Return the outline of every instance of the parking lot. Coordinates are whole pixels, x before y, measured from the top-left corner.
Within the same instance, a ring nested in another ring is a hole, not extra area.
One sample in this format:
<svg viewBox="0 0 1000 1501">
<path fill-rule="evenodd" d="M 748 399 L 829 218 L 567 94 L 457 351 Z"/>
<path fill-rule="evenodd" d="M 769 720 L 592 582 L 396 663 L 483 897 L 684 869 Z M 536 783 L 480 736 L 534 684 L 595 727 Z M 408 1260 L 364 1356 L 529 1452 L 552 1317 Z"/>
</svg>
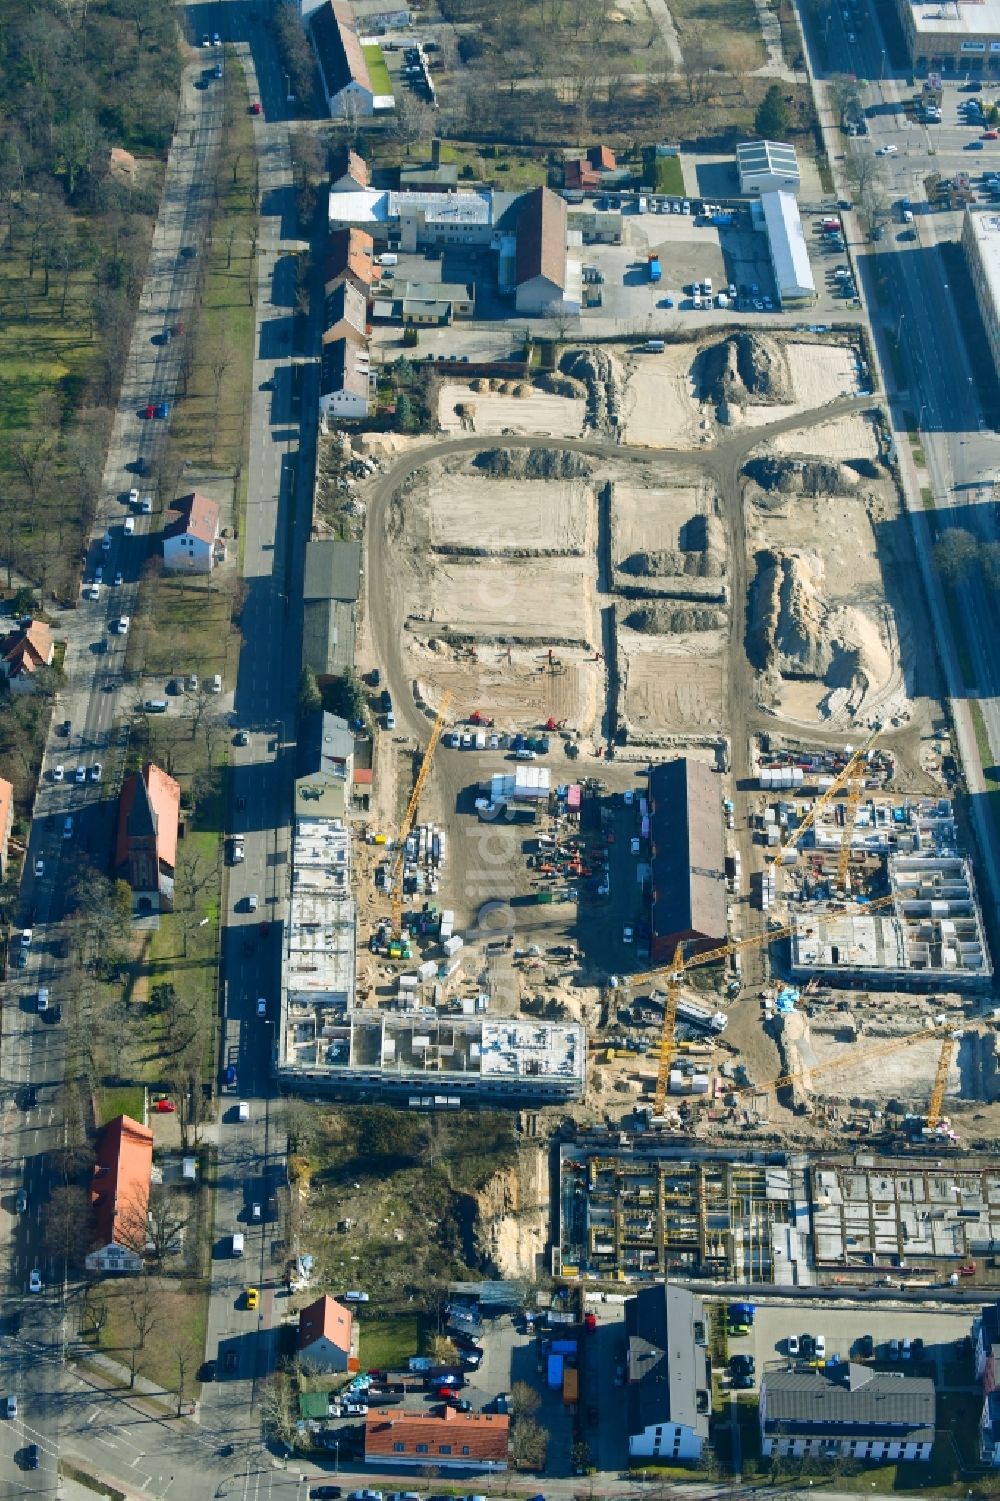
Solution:
<svg viewBox="0 0 1000 1501">
<path fill-rule="evenodd" d="M 806 1302 L 789 1306 L 769 1305 L 757 1307 L 754 1327 L 747 1336 L 729 1335 L 729 1355 L 750 1354 L 756 1359 L 755 1389 L 768 1368 L 784 1369 L 789 1365 L 788 1336 L 800 1338 L 806 1333 L 825 1336 L 826 1358 L 838 1356 L 843 1360 L 860 1357 L 860 1341 L 869 1334 L 876 1345 L 874 1359 L 879 1366 L 915 1374 L 933 1374 L 939 1384 L 964 1380 L 955 1367 L 959 1363 L 971 1384 L 973 1377 L 971 1356 L 960 1353 L 959 1343 L 969 1335 L 973 1314 L 969 1309 L 950 1311 L 926 1310 L 920 1306 L 893 1307 L 880 1304 L 861 1307 L 837 1305 L 819 1310 Z M 923 1339 L 924 1357 L 923 1364 L 890 1359 L 890 1340 Z"/>
</svg>

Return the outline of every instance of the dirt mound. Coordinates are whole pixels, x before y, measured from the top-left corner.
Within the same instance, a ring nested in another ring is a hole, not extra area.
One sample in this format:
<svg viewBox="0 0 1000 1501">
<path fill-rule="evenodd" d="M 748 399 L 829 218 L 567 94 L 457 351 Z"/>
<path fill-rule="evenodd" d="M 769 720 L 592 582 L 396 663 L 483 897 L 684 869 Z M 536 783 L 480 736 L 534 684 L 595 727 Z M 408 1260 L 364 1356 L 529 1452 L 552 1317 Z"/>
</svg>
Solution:
<svg viewBox="0 0 1000 1501">
<path fill-rule="evenodd" d="M 719 630 L 725 626 L 726 617 L 723 611 L 697 606 L 673 606 L 663 603 L 651 603 L 629 612 L 624 619 L 624 625 L 637 633 L 657 635 L 681 634 Z"/>
<path fill-rule="evenodd" d="M 560 371 L 586 386 L 587 394 L 587 423 L 598 432 L 614 432 L 619 425 L 623 384 L 618 366 L 614 360 L 605 350 L 598 348 L 575 349 L 567 350 L 560 362 Z"/>
<path fill-rule="evenodd" d="M 774 341 L 758 333 L 741 331 L 702 351 L 695 362 L 695 378 L 703 399 L 712 400 L 718 407 L 789 403 L 793 399 L 791 379 L 784 353 Z"/>
<path fill-rule="evenodd" d="M 783 495 L 796 494 L 812 497 L 823 495 L 839 494 L 856 486 L 856 475 L 841 466 L 823 461 L 808 461 L 764 455 L 749 460 L 743 468 L 744 475 L 766 493 L 778 492 Z"/>
<path fill-rule="evenodd" d="M 764 549 L 756 555 L 757 574 L 751 587 L 747 650 L 753 665 L 761 671 L 772 671 L 787 679 L 809 679 L 821 682 L 832 691 L 840 690 L 857 699 L 882 687 L 892 674 L 892 660 L 875 622 L 855 607 L 829 607 L 823 596 L 823 568 L 813 556 Z"/>
<path fill-rule="evenodd" d="M 655 549 L 639 551 L 629 555 L 619 564 L 623 572 L 637 578 L 678 577 L 723 578 L 726 571 L 726 539 L 724 526 L 718 517 L 713 515 L 695 514 L 679 528 L 677 549 Z"/>
<path fill-rule="evenodd" d="M 535 378 L 535 383 L 538 388 L 552 394 L 575 399 L 586 398 L 588 393 L 588 388 L 584 383 L 570 376 L 553 371 L 542 371 Z"/>
<path fill-rule="evenodd" d="M 492 448 L 481 452 L 473 458 L 471 465 L 482 472 L 495 477 L 522 479 L 571 479 L 588 477 L 594 466 L 586 456 L 565 450 Z"/>
<path fill-rule="evenodd" d="M 751 590 L 749 657 L 759 670 L 775 670 L 785 677 L 824 678 L 831 661 L 830 647 L 823 634 L 823 605 L 820 592 L 821 574 L 817 563 L 798 554 L 786 554 L 765 550 L 757 554 L 757 574 Z"/>
</svg>

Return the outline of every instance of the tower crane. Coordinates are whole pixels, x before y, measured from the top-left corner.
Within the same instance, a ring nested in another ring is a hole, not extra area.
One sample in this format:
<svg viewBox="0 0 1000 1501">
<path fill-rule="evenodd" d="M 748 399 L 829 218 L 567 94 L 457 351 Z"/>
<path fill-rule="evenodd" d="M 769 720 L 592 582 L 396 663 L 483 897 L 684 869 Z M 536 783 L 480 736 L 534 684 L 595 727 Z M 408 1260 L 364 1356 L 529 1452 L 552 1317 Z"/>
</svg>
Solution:
<svg viewBox="0 0 1000 1501">
<path fill-rule="evenodd" d="M 836 878 L 836 886 L 839 891 L 846 889 L 847 878 L 852 844 L 852 839 L 858 808 L 865 783 L 863 764 L 856 769 L 850 780 L 845 808 L 844 830 L 839 851 Z"/>
<path fill-rule="evenodd" d="M 879 1043 L 854 1049 L 840 1058 L 829 1060 L 801 1070 L 796 1073 L 787 1073 L 762 1084 L 748 1084 L 735 1087 L 732 1092 L 738 1095 L 775 1092 L 789 1085 L 802 1081 L 803 1077 L 848 1068 L 877 1059 L 909 1046 L 939 1035 L 941 1029 L 932 1022 L 928 1027 L 918 1032 L 885 1040 Z M 945 1045 L 942 1051 L 942 1059 L 947 1055 L 949 1065 L 955 1040 L 950 1033 L 945 1039 Z"/>
<path fill-rule="evenodd" d="M 954 1032 L 950 1032 L 943 1041 L 931 1094 L 926 1123 L 928 1130 L 934 1130 L 941 1120 L 944 1097 L 948 1076 L 958 1040 L 958 1035 Z"/>
<path fill-rule="evenodd" d="M 786 854 L 797 846 L 802 837 L 815 822 L 817 816 L 847 782 L 860 777 L 863 784 L 863 769 L 867 762 L 868 752 L 881 731 L 874 731 L 863 745 L 855 751 L 827 789 L 814 802 L 784 845 L 776 851 L 771 861 L 772 866 L 781 864 Z M 860 797 L 860 782 L 857 796 Z M 849 834 L 846 841 L 849 847 Z M 856 812 L 857 798 L 854 805 Z"/>
<path fill-rule="evenodd" d="M 421 796 L 428 777 L 435 752 L 444 728 L 445 718 L 452 699 L 451 690 L 446 690 L 442 697 L 418 774 L 412 790 L 398 835 L 397 850 L 390 872 L 389 887 L 391 898 L 391 930 L 393 938 L 400 939 L 402 931 L 402 875 L 406 841 L 414 824 Z"/>
<path fill-rule="evenodd" d="M 684 959 L 682 943 L 678 944 L 670 965 L 623 977 L 620 988 L 630 989 L 657 980 L 666 981 L 666 996 L 660 1042 L 654 1110 L 658 1116 L 664 1113 L 670 1065 L 674 1054 L 677 1002 L 683 977 L 689 970 L 718 962 L 736 953 L 767 945 L 794 932 L 796 924 L 792 923 L 759 931 Z M 891 893 L 864 904 L 863 910 L 867 913 L 892 903 L 894 898 Z M 841 916 L 841 910 L 831 910 L 814 916 L 813 920 L 818 926 Z"/>
</svg>

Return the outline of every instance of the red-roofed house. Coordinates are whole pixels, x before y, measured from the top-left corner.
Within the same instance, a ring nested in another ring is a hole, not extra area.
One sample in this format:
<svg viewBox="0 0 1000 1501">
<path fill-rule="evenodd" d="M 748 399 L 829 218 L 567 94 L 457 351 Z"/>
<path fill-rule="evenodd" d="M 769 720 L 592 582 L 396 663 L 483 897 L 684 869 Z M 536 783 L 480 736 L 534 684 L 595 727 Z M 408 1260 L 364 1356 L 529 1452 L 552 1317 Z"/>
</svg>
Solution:
<svg viewBox="0 0 1000 1501">
<path fill-rule="evenodd" d="M 141 1271 L 147 1238 L 149 1196 L 152 1166 L 153 1132 L 123 1114 L 106 1125 L 101 1133 L 91 1193 L 96 1235 L 96 1248 L 85 1258 L 88 1271 L 116 1273 Z"/>
<path fill-rule="evenodd" d="M 115 863 L 116 874 L 125 879 L 137 895 L 139 910 L 172 910 L 179 827 L 180 785 L 158 766 L 150 762 L 124 781 L 119 800 Z"/>
<path fill-rule="evenodd" d="M 38 668 L 51 665 L 54 651 L 54 644 L 50 627 L 40 620 L 31 619 L 0 640 L 0 668 L 6 677 L 12 693 L 32 690 L 35 686 Z"/>
<path fill-rule="evenodd" d="M 353 1321 L 351 1311 L 329 1295 L 324 1295 L 300 1311 L 297 1349 L 302 1363 L 314 1371 L 343 1373 L 357 1368 L 357 1359 L 352 1359 Z"/>
<path fill-rule="evenodd" d="M 164 569 L 197 573 L 209 573 L 214 567 L 219 539 L 219 508 L 216 503 L 197 493 L 193 492 L 174 501 L 169 509 L 174 518 L 164 529 L 163 538 Z"/>
<path fill-rule="evenodd" d="M 564 164 L 564 183 L 568 189 L 596 190 L 606 185 L 613 174 L 616 179 L 619 175 L 615 154 L 609 147 L 598 145 L 589 149 L 585 157 L 570 158 Z"/>
<path fill-rule="evenodd" d="M 0 879 L 6 878 L 9 848 L 9 840 L 12 829 L 14 805 L 14 792 L 13 785 L 7 780 L 0 778 Z"/>
<path fill-rule="evenodd" d="M 442 1469 L 468 1469 L 503 1470 L 507 1468 L 509 1437 L 509 1417 L 505 1415 L 480 1412 L 460 1413 L 449 1405 L 435 1412 L 410 1412 L 395 1408 L 370 1409 L 366 1419 L 365 1438 L 365 1460 L 380 1466 L 426 1464 Z"/>
</svg>

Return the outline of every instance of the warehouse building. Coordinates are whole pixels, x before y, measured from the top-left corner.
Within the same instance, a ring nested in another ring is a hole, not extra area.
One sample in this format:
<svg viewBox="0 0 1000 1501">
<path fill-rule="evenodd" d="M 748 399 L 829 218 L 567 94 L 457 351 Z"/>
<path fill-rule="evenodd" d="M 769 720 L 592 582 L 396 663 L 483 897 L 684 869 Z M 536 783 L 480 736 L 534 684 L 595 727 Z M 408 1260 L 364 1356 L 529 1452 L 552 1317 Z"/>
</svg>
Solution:
<svg viewBox="0 0 1000 1501">
<path fill-rule="evenodd" d="M 582 272 L 578 265 L 574 269 L 567 257 L 567 208 L 564 200 L 545 186 L 541 186 L 523 195 L 518 206 L 516 233 L 515 279 L 515 306 L 518 314 L 541 316 L 557 313 L 579 313 L 582 296 Z"/>
<path fill-rule="evenodd" d="M 657 1284 L 644 1289 L 625 1302 L 625 1329 L 627 1337 L 627 1421 L 630 1458 L 653 1458 L 671 1463 L 698 1459 L 709 1434 L 712 1389 L 707 1317 L 702 1300 L 686 1288 L 671 1284 Z"/>
<path fill-rule="evenodd" d="M 815 300 L 816 288 L 809 260 L 806 238 L 796 199 L 792 191 L 762 191 L 759 201 L 759 216 L 768 241 L 769 253 L 778 297 L 783 307 L 806 304 Z"/>
<path fill-rule="evenodd" d="M 877 1371 L 860 1363 L 846 1362 L 819 1370 L 801 1371 L 767 1370 L 760 1386 L 759 1414 L 762 1454 L 796 1458 L 841 1456 L 862 1461 L 930 1459 L 935 1437 L 935 1390 L 933 1380 Z"/>
<path fill-rule="evenodd" d="M 752 195 L 784 190 L 796 194 L 800 186 L 800 174 L 795 149 L 789 144 L 763 140 L 757 140 L 737 144 L 736 159 L 741 194 Z"/>
<path fill-rule="evenodd" d="M 672 960 L 677 943 L 685 943 L 687 955 L 726 942 L 726 888 L 724 866 L 722 811 L 717 779 L 707 764 L 688 758 L 654 765 L 649 778 L 652 903 L 652 958 L 656 963 Z"/>
<path fill-rule="evenodd" d="M 926 71 L 950 74 L 982 76 L 985 84 L 1000 71 L 1000 0 L 944 0 L 940 4 L 928 5 L 925 0 L 896 0 L 896 6 L 912 66 L 919 74 Z"/>
<path fill-rule="evenodd" d="M 996 209 L 966 207 L 964 217 L 962 242 L 993 361 L 995 378 L 1000 381 L 1000 212 Z"/>
</svg>

